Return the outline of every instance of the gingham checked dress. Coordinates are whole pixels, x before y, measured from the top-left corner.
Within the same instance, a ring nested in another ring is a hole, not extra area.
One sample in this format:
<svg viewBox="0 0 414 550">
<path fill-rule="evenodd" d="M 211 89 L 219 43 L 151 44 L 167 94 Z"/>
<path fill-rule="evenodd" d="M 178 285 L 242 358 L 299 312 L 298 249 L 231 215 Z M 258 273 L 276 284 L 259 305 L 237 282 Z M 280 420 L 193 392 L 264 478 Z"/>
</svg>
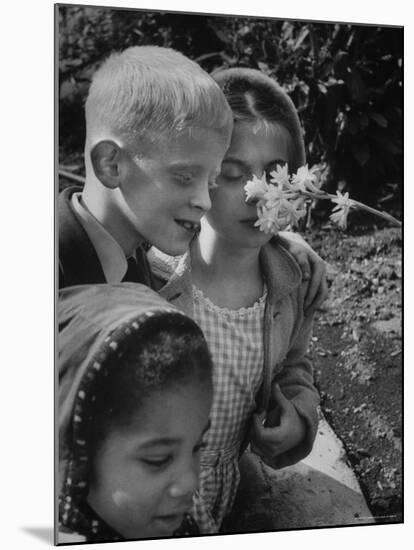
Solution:
<svg viewBox="0 0 414 550">
<path fill-rule="evenodd" d="M 238 465 L 240 446 L 245 436 L 248 422 L 255 407 L 255 397 L 262 383 L 263 371 L 263 333 L 264 311 L 267 293 L 266 287 L 261 298 L 251 307 L 232 310 L 215 305 L 197 288 L 193 285 L 194 312 L 193 317 L 202 329 L 208 343 L 214 361 L 213 382 L 214 392 L 211 413 L 211 426 L 206 436 L 206 446 L 201 453 L 200 489 L 194 505 L 193 513 L 202 533 L 218 532 L 223 519 L 231 510 L 239 482 L 239 470 Z"/>
</svg>

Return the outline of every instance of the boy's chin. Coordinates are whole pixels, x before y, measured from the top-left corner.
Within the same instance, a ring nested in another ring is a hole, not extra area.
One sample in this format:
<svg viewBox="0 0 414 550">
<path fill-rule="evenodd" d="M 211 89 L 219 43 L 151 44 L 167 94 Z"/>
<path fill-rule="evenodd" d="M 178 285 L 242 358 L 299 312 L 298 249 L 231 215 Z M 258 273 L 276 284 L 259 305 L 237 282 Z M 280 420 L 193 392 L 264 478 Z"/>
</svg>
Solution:
<svg viewBox="0 0 414 550">
<path fill-rule="evenodd" d="M 188 240 L 172 243 L 154 243 L 155 247 L 162 252 L 170 256 L 179 256 L 183 255 L 188 251 L 192 238 L 189 238 Z"/>
</svg>

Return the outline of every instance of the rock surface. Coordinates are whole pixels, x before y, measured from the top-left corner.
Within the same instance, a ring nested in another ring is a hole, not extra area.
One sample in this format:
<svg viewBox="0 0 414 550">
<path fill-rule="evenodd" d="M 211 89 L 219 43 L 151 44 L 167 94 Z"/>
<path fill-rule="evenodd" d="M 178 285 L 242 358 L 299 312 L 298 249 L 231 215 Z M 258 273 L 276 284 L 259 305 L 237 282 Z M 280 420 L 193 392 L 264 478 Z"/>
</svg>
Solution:
<svg viewBox="0 0 414 550">
<path fill-rule="evenodd" d="M 317 527 L 329 527 L 349 525 L 374 524 L 375 520 L 370 512 L 355 475 L 347 460 L 346 454 L 342 444 L 328 424 L 322 416 L 312 453 L 304 460 L 293 466 L 279 470 L 274 470 L 267 466 L 253 453 L 246 452 L 241 461 L 241 482 L 229 530 L 233 532 L 256 532 Z"/>
</svg>

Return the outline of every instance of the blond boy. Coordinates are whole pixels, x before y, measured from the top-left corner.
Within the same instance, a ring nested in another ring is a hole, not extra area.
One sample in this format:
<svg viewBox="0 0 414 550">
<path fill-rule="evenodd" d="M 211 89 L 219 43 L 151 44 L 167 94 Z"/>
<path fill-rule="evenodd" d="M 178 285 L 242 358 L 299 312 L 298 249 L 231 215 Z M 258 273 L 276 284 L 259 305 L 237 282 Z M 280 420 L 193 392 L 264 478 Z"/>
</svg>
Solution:
<svg viewBox="0 0 414 550">
<path fill-rule="evenodd" d="M 128 280 L 154 285 L 143 245 L 148 242 L 169 255 L 183 254 L 197 231 L 203 214 L 210 208 L 209 187 L 219 172 L 222 159 L 229 144 L 232 128 L 232 115 L 224 96 L 214 80 L 195 63 L 176 51 L 164 48 L 146 46 L 130 48 L 110 56 L 94 75 L 85 107 L 86 123 L 85 157 L 86 179 L 84 188 L 69 188 L 59 196 L 58 213 L 59 235 L 59 287 L 90 283 L 115 283 Z"/>
</svg>

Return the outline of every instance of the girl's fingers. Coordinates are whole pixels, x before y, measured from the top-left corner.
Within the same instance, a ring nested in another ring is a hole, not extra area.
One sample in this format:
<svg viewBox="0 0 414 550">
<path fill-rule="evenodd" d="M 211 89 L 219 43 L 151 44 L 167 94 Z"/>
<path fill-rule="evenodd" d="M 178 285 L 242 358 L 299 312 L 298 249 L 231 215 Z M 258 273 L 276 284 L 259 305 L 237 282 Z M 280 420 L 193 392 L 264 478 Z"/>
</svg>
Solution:
<svg viewBox="0 0 414 550">
<path fill-rule="evenodd" d="M 290 401 L 285 397 L 281 389 L 280 388 L 279 384 L 273 384 L 272 391 L 272 397 L 273 399 L 280 409 L 285 410 L 290 405 Z"/>
<path fill-rule="evenodd" d="M 252 421 L 253 425 L 253 429 L 257 432 L 255 433 L 259 433 L 263 431 L 264 427 L 263 425 L 266 419 L 266 412 L 264 411 L 262 412 L 253 414 L 253 419 Z"/>
<path fill-rule="evenodd" d="M 261 458 L 263 458 L 265 457 L 265 453 L 258 447 L 253 443 L 251 443 L 250 446 L 251 453 L 252 452 Z"/>
</svg>

